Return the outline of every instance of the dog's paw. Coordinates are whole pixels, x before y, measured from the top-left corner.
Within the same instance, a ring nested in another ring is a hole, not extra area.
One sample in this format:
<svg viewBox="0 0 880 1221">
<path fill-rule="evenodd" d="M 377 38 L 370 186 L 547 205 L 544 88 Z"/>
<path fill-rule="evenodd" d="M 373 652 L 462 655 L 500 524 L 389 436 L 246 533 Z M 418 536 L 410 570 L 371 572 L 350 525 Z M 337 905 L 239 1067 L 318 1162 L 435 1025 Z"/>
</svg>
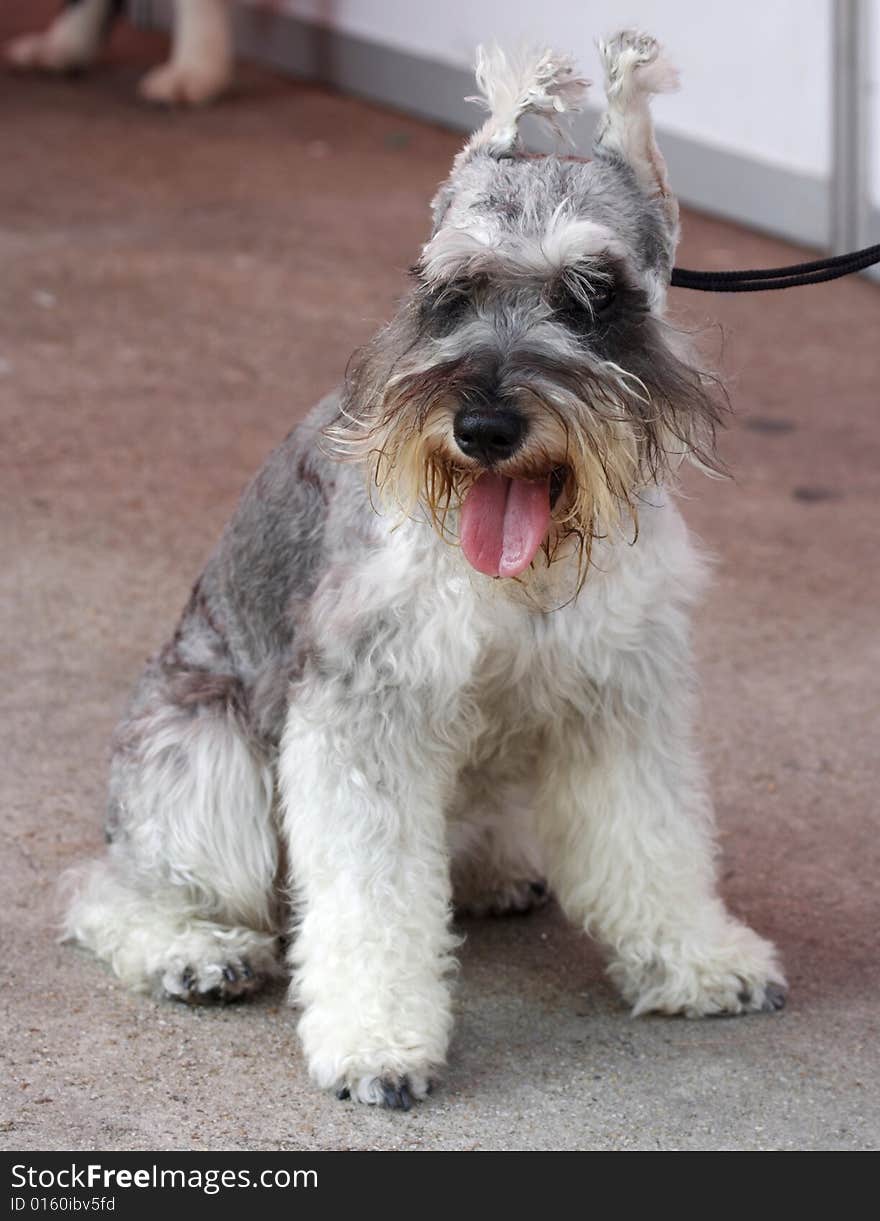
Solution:
<svg viewBox="0 0 880 1221">
<path fill-rule="evenodd" d="M 731 921 L 714 944 L 695 936 L 656 946 L 650 956 L 625 956 L 610 965 L 609 971 L 636 1016 L 651 1012 L 683 1015 L 690 1018 L 776 1012 L 785 1006 L 786 982 L 774 946 L 747 927 Z"/>
<path fill-rule="evenodd" d="M 244 929 L 218 929 L 196 929 L 178 938 L 169 949 L 158 976 L 159 990 L 166 997 L 193 1005 L 241 1000 L 257 992 L 271 979 L 279 976 L 283 970 L 277 954 L 277 942 L 274 937 Z"/>
<path fill-rule="evenodd" d="M 771 1013 L 779 1011 L 785 1007 L 787 1000 L 787 988 L 783 982 L 768 981 L 765 986 L 760 1008 L 760 1012 Z"/>
<path fill-rule="evenodd" d="M 226 64 L 192 64 L 172 60 L 150 71 L 139 83 L 139 94 L 144 100 L 158 105 L 171 106 L 194 106 L 207 104 L 215 100 L 229 88 L 232 79 L 230 67 Z"/>
<path fill-rule="evenodd" d="M 168 997 L 191 1005 L 238 1001 L 256 992 L 267 982 L 267 973 L 256 970 L 247 959 L 236 959 L 222 961 L 178 964 L 165 971 L 161 982 L 163 993 Z"/>
<path fill-rule="evenodd" d="M 94 48 L 60 30 L 50 29 L 45 32 L 21 35 L 5 45 L 3 53 L 8 64 L 18 69 L 37 69 L 50 72 L 76 71 L 88 67 L 94 60 Z"/>
<path fill-rule="evenodd" d="M 302 1008 L 297 1028 L 310 1078 L 319 1088 L 370 1106 L 405 1110 L 428 1094 L 433 1073 L 444 1063 L 451 1022 L 449 987 L 435 969 L 420 976 L 414 969 L 404 972 L 389 939 L 382 938 L 383 954 L 371 965 L 366 951 L 374 949 L 368 940 L 361 954 L 333 952 L 328 970 L 327 955 L 311 955 L 294 970 L 290 1001 Z M 311 932 L 307 920 L 293 949 L 294 957 L 302 952 L 302 942 Z M 394 961 L 396 970 L 381 970 Z"/>
<path fill-rule="evenodd" d="M 327 1036 L 328 1013 L 311 1008 L 306 1010 L 300 1020 L 299 1029 L 310 1077 L 319 1088 L 330 1091 L 339 1099 L 390 1109 L 409 1110 L 414 1102 L 424 1099 L 431 1090 L 433 1070 L 443 1059 L 442 1055 L 429 1052 L 432 1040 L 427 1040 L 418 1045 L 409 1027 L 405 1041 L 382 1041 L 363 1029 L 359 1034 L 352 1029 L 352 1019 L 357 1020 L 357 1014 L 351 1014 L 342 1022 L 338 1013 L 333 1018 L 334 1034 Z M 341 1045 L 342 1037 L 348 1035 L 348 1049 Z"/>
<path fill-rule="evenodd" d="M 456 915 L 478 917 L 489 916 L 523 915 L 546 905 L 549 898 L 549 890 L 544 880 L 519 879 L 510 879 L 494 888 L 470 897 L 456 898 L 455 905 Z"/>
<path fill-rule="evenodd" d="M 341 1101 L 350 1099 L 370 1105 L 377 1105 L 386 1109 L 409 1111 L 415 1101 L 423 1100 L 432 1090 L 430 1078 L 421 1074 L 388 1074 L 380 1077 L 367 1076 L 338 1083 L 334 1088 L 335 1096 Z"/>
</svg>

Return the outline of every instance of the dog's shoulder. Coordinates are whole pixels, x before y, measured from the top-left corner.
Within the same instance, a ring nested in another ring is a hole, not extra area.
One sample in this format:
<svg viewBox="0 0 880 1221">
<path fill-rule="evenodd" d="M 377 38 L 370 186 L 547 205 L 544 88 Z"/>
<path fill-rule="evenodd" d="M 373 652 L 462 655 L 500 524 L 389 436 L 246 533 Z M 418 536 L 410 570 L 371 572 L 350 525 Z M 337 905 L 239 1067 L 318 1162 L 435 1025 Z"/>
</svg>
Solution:
<svg viewBox="0 0 880 1221">
<path fill-rule="evenodd" d="M 338 393 L 324 397 L 269 455 L 248 484 L 197 582 L 200 603 L 207 606 L 217 622 L 223 622 L 245 656 L 255 660 L 288 648 L 298 607 L 306 605 L 328 567 L 338 561 L 340 552 L 356 551 L 373 529 L 374 517 L 362 471 L 332 459 L 321 446 L 322 431 L 340 411 Z"/>
</svg>

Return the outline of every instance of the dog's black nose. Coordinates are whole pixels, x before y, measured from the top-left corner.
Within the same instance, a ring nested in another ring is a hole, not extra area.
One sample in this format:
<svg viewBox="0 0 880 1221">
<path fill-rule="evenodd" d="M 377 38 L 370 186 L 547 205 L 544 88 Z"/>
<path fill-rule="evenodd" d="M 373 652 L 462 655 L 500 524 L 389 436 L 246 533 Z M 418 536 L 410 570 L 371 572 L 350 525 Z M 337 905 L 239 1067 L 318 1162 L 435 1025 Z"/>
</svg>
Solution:
<svg viewBox="0 0 880 1221">
<path fill-rule="evenodd" d="M 464 454 L 488 466 L 511 457 L 523 441 L 527 428 L 526 420 L 514 409 L 503 407 L 465 406 L 458 411 L 454 421 L 454 435 L 457 445 Z"/>
</svg>

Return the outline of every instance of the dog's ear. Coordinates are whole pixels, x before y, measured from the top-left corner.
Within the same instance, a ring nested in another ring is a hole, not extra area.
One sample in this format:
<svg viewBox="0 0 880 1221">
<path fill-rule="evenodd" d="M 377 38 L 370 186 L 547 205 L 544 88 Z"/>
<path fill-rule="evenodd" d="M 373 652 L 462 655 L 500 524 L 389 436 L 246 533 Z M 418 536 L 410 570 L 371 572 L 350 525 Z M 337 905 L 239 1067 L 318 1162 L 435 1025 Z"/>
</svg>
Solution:
<svg viewBox="0 0 880 1221">
<path fill-rule="evenodd" d="M 678 73 L 664 56 L 657 41 L 652 36 L 625 29 L 598 45 L 605 72 L 606 109 L 600 120 L 594 142 L 594 156 L 619 158 L 631 168 L 642 191 L 650 198 L 659 198 L 673 231 L 678 227 L 678 204 L 669 187 L 665 162 L 656 143 L 649 103 L 650 95 L 678 88 Z"/>
<path fill-rule="evenodd" d="M 487 155 L 496 159 L 514 156 L 520 147 L 519 122 L 528 113 L 546 121 L 554 131 L 559 132 L 559 117 L 581 110 L 590 82 L 578 74 L 571 56 L 547 50 L 525 50 L 509 55 L 497 46 L 477 48 L 475 75 L 480 95 L 465 99 L 479 104 L 489 111 L 489 118 L 472 136 L 454 160 L 452 175 L 440 188 L 432 202 L 435 234 L 441 224 L 455 192 L 453 183 L 455 172 L 477 155 Z"/>
<path fill-rule="evenodd" d="M 519 122 L 525 114 L 535 115 L 549 122 L 558 131 L 557 119 L 564 114 L 580 111 L 590 83 L 578 74 L 571 56 L 547 50 L 522 50 L 510 56 L 497 46 L 478 48 L 475 74 L 480 96 L 466 99 L 483 105 L 489 112 L 489 118 L 468 142 L 457 161 L 467 160 L 476 153 L 484 153 L 496 158 L 512 156 L 519 147 Z"/>
</svg>

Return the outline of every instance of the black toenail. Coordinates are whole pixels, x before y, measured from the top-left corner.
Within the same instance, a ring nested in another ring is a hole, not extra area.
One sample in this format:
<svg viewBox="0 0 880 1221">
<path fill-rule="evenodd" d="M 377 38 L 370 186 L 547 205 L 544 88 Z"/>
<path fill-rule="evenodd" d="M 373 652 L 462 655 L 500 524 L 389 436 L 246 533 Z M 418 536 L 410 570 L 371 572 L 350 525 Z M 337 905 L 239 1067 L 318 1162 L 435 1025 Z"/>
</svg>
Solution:
<svg viewBox="0 0 880 1221">
<path fill-rule="evenodd" d="M 412 1108 L 413 1100 L 409 1084 L 408 1078 L 404 1077 L 399 1083 L 385 1079 L 380 1079 L 379 1084 L 382 1091 L 384 1106 L 389 1109 L 408 1111 Z"/>
<path fill-rule="evenodd" d="M 765 999 L 762 1007 L 765 1012 L 773 1012 L 782 1010 L 786 1006 L 787 994 L 785 988 L 781 985 L 773 983 L 769 983 L 766 988 L 765 993 Z"/>
</svg>

